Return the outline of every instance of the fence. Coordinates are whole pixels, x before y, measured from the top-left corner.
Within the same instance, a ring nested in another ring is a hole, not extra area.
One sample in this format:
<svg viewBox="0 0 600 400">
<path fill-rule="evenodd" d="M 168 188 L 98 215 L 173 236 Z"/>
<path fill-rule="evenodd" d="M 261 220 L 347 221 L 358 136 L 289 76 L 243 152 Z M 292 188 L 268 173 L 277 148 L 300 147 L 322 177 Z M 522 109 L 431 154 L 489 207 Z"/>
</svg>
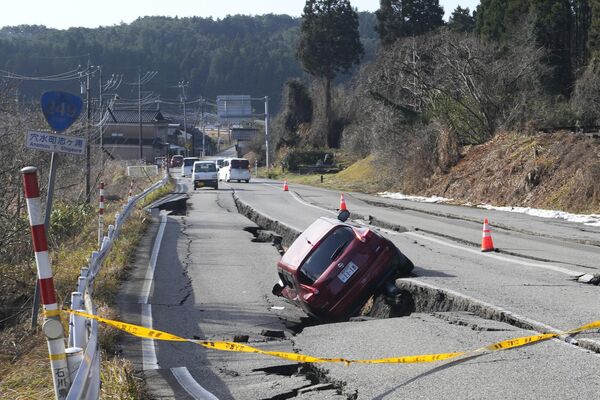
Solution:
<svg viewBox="0 0 600 400">
<path fill-rule="evenodd" d="M 98 346 L 98 322 L 77 316 L 70 315 L 67 356 L 71 372 L 71 386 L 66 399 L 70 400 L 83 399 L 95 400 L 99 398 L 100 390 L 100 354 Z M 115 215 L 115 224 L 109 226 L 107 234 L 102 240 L 98 251 L 93 252 L 89 260 L 89 264 L 81 269 L 80 276 L 78 280 L 77 291 L 72 293 L 71 302 L 72 309 L 84 311 L 95 315 L 96 311 L 93 300 L 94 281 L 126 220 L 138 202 L 145 198 L 150 193 L 165 185 L 168 181 L 168 174 L 160 180 L 139 194 L 131 197 L 120 213 Z"/>
</svg>

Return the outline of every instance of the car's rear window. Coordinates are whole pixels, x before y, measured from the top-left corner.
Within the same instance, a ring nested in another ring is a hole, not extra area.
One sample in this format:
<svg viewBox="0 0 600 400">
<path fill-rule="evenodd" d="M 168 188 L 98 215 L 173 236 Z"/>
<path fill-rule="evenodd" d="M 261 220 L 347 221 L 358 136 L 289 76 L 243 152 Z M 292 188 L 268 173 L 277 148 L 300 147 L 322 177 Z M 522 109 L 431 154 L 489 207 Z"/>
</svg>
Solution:
<svg viewBox="0 0 600 400">
<path fill-rule="evenodd" d="M 184 166 L 191 166 L 195 163 L 193 162 L 200 161 L 196 158 L 184 158 L 183 162 Z"/>
<path fill-rule="evenodd" d="M 216 164 L 214 163 L 197 163 L 199 164 L 195 164 L 195 168 L 194 172 L 216 172 Z"/>
<path fill-rule="evenodd" d="M 332 262 L 340 255 L 343 248 L 351 242 L 355 236 L 353 230 L 345 226 L 336 229 L 325 238 L 319 245 L 305 260 L 300 267 L 300 280 L 304 283 L 310 284 L 317 280 Z"/>
<path fill-rule="evenodd" d="M 233 159 L 235 160 L 231 160 L 231 168 L 238 169 L 248 169 L 249 165 L 249 161 L 244 159 L 245 160 L 241 160 Z"/>
</svg>

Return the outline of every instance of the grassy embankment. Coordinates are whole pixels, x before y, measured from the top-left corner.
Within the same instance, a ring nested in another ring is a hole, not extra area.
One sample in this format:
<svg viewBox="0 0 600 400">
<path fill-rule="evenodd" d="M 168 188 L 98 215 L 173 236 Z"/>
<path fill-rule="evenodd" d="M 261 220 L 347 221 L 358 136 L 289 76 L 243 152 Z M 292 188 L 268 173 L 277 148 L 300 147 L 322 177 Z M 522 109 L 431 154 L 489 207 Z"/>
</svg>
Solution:
<svg viewBox="0 0 600 400">
<path fill-rule="evenodd" d="M 38 328 L 34 333 L 28 332 L 30 321 L 23 317 L 21 321 L 0 331 L 0 398 L 21 399 L 30 399 L 53 398 L 53 386 L 45 338 Z M 163 188 L 149 196 L 130 216 L 96 280 L 96 289 L 94 300 L 98 306 L 99 314 L 109 318 L 118 317 L 111 306 L 121 283 L 126 277 L 137 246 L 148 225 L 147 215 L 141 208 L 172 190 L 175 185 L 171 182 Z M 80 267 L 86 264 L 87 258 L 97 246 L 97 221 L 95 213 L 90 213 L 72 233 L 70 241 L 51 251 L 51 255 L 56 289 L 60 305 L 68 301 L 77 281 Z M 115 355 L 114 346 L 120 333 L 101 326 L 100 344 L 103 351 L 101 399 L 142 399 L 147 398 L 142 380 L 135 376 L 133 366 L 130 362 Z M 125 202 L 106 202 L 106 225 L 114 223 L 114 215 Z"/>
</svg>

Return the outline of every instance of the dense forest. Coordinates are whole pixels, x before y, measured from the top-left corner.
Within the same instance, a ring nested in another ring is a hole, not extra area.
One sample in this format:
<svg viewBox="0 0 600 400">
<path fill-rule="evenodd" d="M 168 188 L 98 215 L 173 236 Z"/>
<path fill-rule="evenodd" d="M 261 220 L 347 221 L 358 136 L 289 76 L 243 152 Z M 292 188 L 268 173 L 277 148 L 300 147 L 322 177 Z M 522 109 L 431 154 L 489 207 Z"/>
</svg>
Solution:
<svg viewBox="0 0 600 400">
<path fill-rule="evenodd" d="M 6 72 L 32 77 L 53 75 L 91 65 L 101 65 L 105 82 L 113 75 L 124 75 L 124 82 L 134 83 L 137 79 L 138 70 L 160 72 L 145 88 L 165 98 L 177 98 L 179 94 L 178 81 L 190 82 L 186 94 L 189 99 L 201 96 L 210 100 L 221 94 L 249 94 L 255 96 L 271 96 L 274 110 L 279 107 L 282 85 L 289 77 L 302 77 L 302 68 L 295 56 L 297 37 L 300 19 L 284 15 L 243 16 L 237 15 L 216 20 L 196 17 L 191 18 L 145 17 L 128 24 L 94 28 L 71 28 L 67 30 L 50 29 L 43 26 L 21 26 L 0 28 L 0 69 Z M 21 94 L 36 100 L 42 91 L 53 88 L 79 92 L 79 81 L 46 82 L 24 81 L 20 86 Z M 372 59 L 377 45 L 377 38 L 374 30 L 375 18 L 373 13 L 360 13 L 362 40 L 366 49 L 366 57 Z M 137 97 L 134 85 L 121 85 L 119 95 Z M 100 79 L 97 73 L 94 79 Z"/>
</svg>

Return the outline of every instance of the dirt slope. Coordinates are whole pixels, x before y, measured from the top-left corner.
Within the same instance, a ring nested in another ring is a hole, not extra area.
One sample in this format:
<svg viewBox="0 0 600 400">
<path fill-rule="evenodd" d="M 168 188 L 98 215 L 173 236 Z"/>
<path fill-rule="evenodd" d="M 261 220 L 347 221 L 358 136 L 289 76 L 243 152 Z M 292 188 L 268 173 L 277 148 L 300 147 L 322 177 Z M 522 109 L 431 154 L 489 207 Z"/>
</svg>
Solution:
<svg viewBox="0 0 600 400">
<path fill-rule="evenodd" d="M 554 209 L 580 213 L 600 213 L 600 139 L 591 139 L 584 136 L 565 132 L 550 134 L 520 135 L 513 133 L 503 133 L 484 144 L 463 149 L 461 160 L 446 174 L 438 173 L 431 178 L 426 192 L 420 195 L 436 195 L 452 198 L 461 202 L 484 203 L 500 206 L 507 205 Z"/>
</svg>

